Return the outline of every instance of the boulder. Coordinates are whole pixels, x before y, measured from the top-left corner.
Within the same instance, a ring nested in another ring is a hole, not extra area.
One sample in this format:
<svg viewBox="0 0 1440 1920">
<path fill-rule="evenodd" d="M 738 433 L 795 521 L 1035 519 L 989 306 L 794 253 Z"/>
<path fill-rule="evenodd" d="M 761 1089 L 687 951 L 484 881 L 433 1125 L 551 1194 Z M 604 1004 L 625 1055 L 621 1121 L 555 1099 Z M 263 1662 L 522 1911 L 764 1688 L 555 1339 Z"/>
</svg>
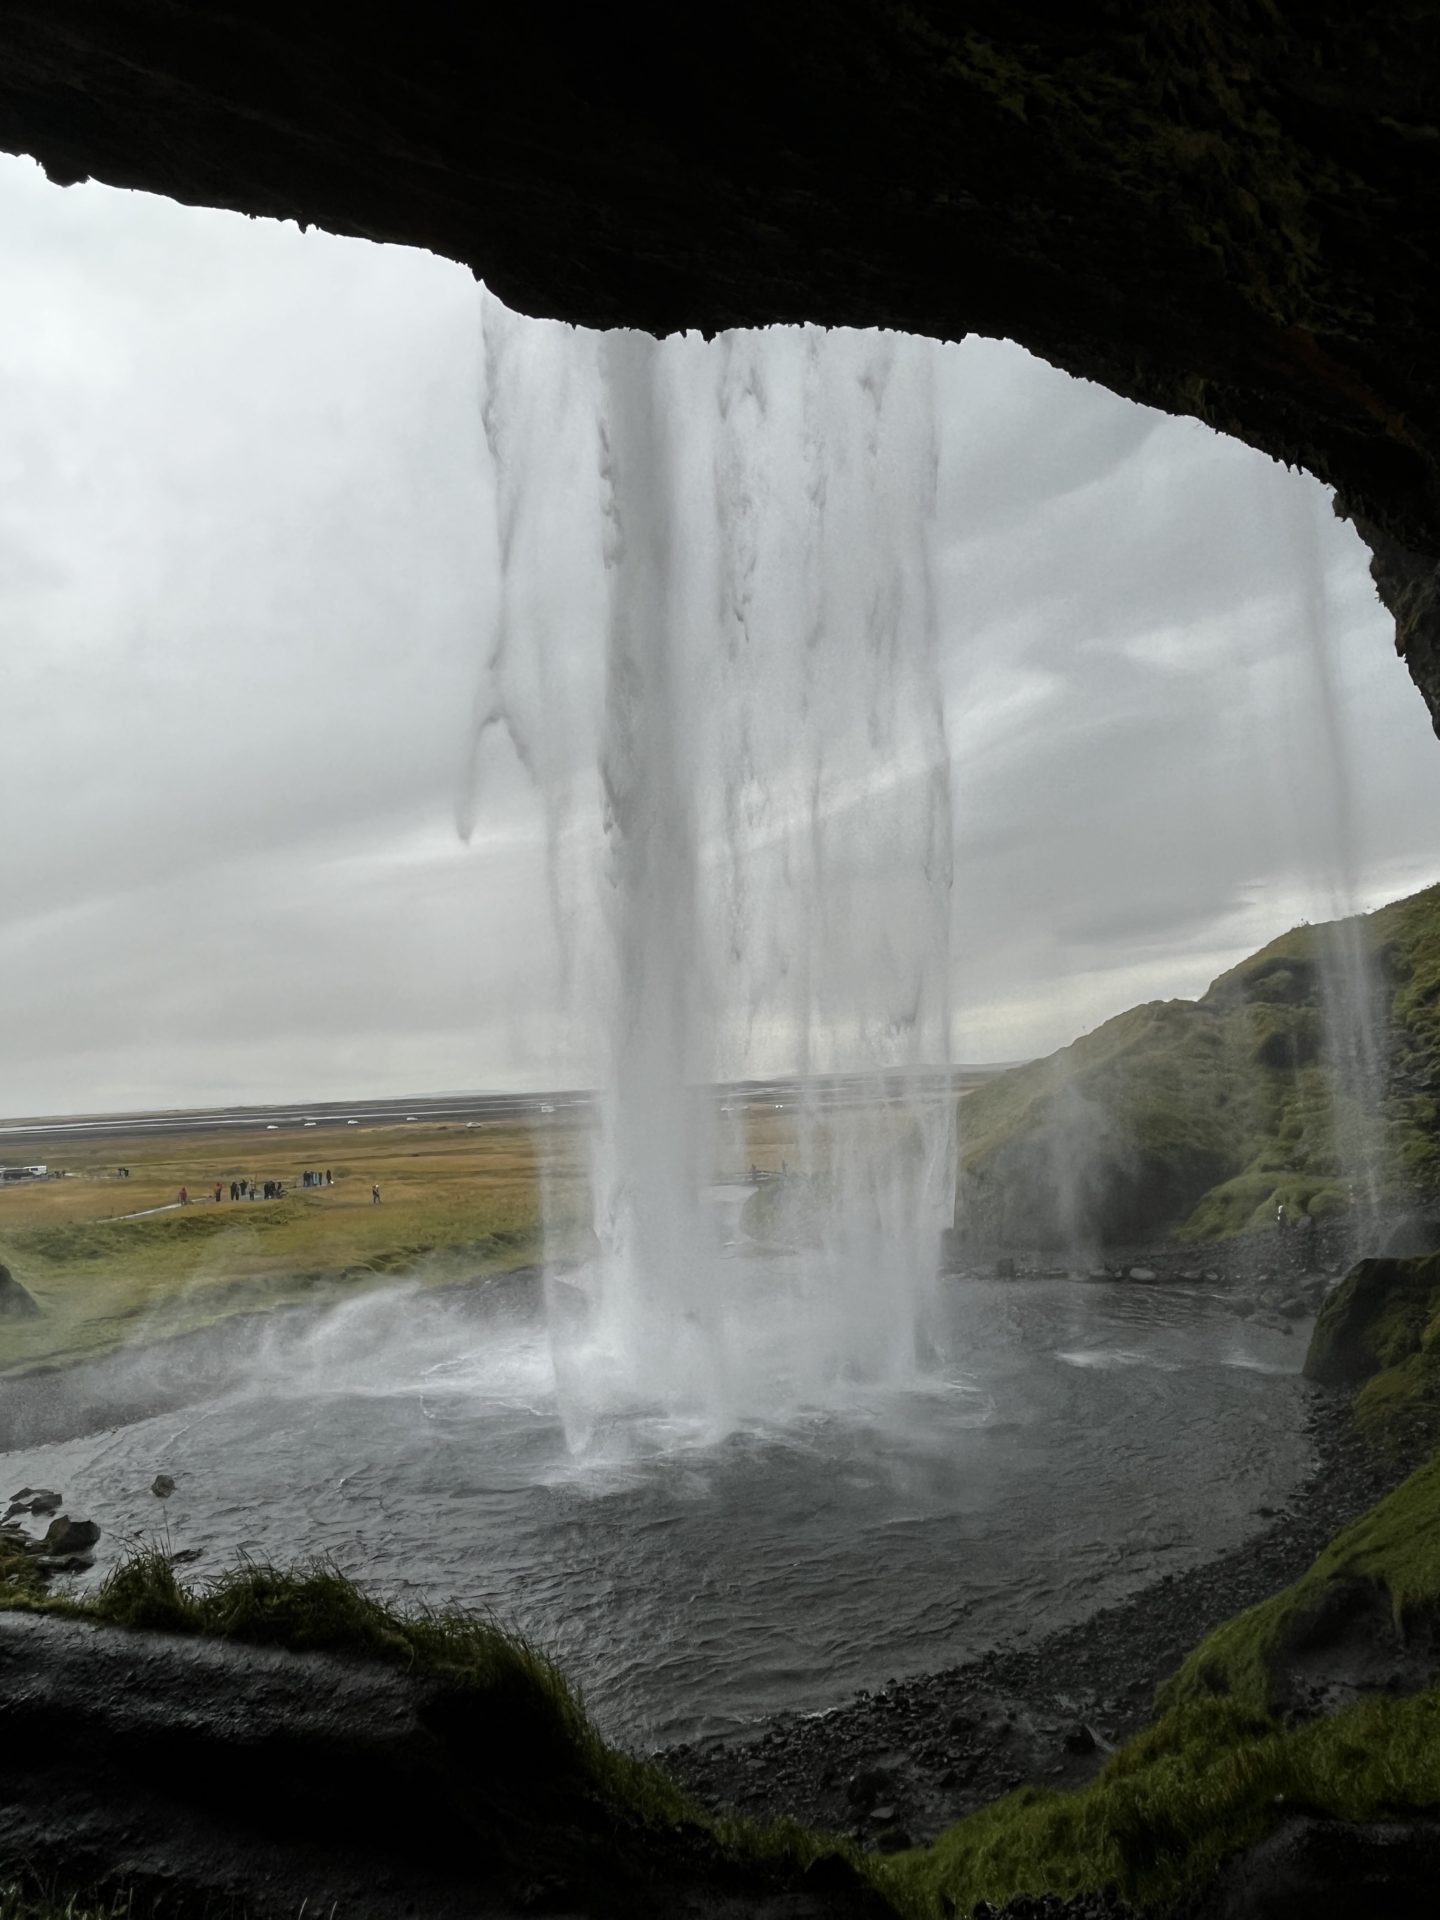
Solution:
<svg viewBox="0 0 1440 1920">
<path fill-rule="evenodd" d="M 62 1495 L 56 1491 L 25 1487 L 13 1496 L 10 1504 L 3 1517 L 7 1523 L 16 1515 L 27 1513 L 39 1517 L 57 1513 L 62 1505 Z"/>
<path fill-rule="evenodd" d="M 1429 1344 L 1431 1325 L 1440 1309 L 1440 1254 L 1423 1259 L 1369 1259 L 1360 1261 L 1323 1301 L 1303 1367 L 1304 1377 L 1325 1386 L 1357 1386 L 1381 1370 L 1397 1365 Z"/>
<path fill-rule="evenodd" d="M 1435 1891 L 1440 1869 L 1440 1822 L 1424 1818 L 1353 1823 L 1301 1814 L 1283 1820 L 1274 1832 L 1227 1863 L 1202 1910 L 1216 1920 L 1273 1920 L 1273 1916 L 1311 1914 L 1330 1920 L 1406 1920 L 1435 1913 Z"/>
<path fill-rule="evenodd" d="M 52 1558 L 69 1557 L 88 1553 L 100 1539 L 101 1527 L 92 1521 L 73 1521 L 63 1515 L 52 1521 L 43 1539 L 35 1543 L 33 1549 L 36 1553 Z"/>
<path fill-rule="evenodd" d="M 0 1318 L 29 1318 L 38 1316 L 41 1310 L 31 1294 L 17 1281 L 4 1263 L 0 1263 Z"/>
</svg>

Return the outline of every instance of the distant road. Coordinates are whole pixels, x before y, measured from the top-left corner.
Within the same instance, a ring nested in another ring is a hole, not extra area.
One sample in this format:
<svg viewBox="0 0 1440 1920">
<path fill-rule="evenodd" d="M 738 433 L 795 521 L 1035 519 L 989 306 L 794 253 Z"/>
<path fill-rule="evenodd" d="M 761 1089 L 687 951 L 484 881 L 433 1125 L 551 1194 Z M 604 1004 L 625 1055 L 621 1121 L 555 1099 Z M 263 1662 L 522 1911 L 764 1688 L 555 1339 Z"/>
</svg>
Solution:
<svg viewBox="0 0 1440 1920">
<path fill-rule="evenodd" d="M 583 1089 L 544 1093 L 425 1096 L 403 1099 L 178 1110 L 139 1113 L 18 1118 L 0 1123 L 0 1148 L 37 1139 L 69 1141 L 189 1134 L 206 1131 L 239 1133 L 269 1130 L 334 1129 L 355 1125 L 433 1124 L 439 1122 L 514 1123 L 593 1107 L 598 1096 Z M 935 1097 L 962 1092 L 1006 1069 L 1000 1066 L 958 1066 L 948 1069 L 924 1069 L 906 1077 L 903 1096 L 897 1076 L 842 1075 L 811 1084 L 808 1097 L 818 1105 L 841 1105 L 913 1097 L 917 1091 Z M 789 1107 L 805 1095 L 800 1082 L 777 1080 L 713 1088 L 713 1096 L 723 1110 L 748 1106 Z"/>
<path fill-rule="evenodd" d="M 384 1125 L 446 1121 L 515 1121 L 590 1103 L 591 1095 L 582 1093 L 506 1095 L 490 1094 L 258 1107 L 234 1107 L 110 1115 L 39 1117 L 0 1122 L 0 1145 L 41 1136 L 48 1140 L 84 1140 L 112 1136 L 129 1138 L 203 1132 L 250 1132 L 268 1130 L 333 1129 L 350 1125 Z"/>
</svg>

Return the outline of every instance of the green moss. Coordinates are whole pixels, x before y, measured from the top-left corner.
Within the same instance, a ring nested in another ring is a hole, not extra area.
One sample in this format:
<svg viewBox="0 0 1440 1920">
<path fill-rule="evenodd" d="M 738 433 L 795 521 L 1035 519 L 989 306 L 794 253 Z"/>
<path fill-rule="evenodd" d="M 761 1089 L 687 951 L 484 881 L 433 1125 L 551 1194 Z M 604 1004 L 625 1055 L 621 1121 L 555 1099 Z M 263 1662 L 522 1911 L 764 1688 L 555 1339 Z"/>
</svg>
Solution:
<svg viewBox="0 0 1440 1920">
<path fill-rule="evenodd" d="M 1360 1261 L 1325 1300 L 1315 1326 L 1304 1365 L 1305 1376 L 1323 1384 L 1356 1386 L 1371 1380 L 1374 1375 L 1402 1372 L 1415 1390 L 1433 1370 L 1440 1374 L 1437 1340 L 1440 1336 L 1440 1254 L 1412 1259 L 1371 1259 Z M 1382 1397 L 1395 1398 L 1399 1382 L 1393 1381 L 1367 1404 L 1373 1409 Z"/>
<path fill-rule="evenodd" d="M 897 1858 L 883 1878 L 898 1897 L 931 1914 L 967 1914 L 981 1899 L 999 1904 L 1021 1893 L 1073 1894 L 1113 1886 L 1135 1903 L 1162 1905 L 1206 1880 L 1229 1855 L 1259 1840 L 1290 1810 L 1307 1810 L 1354 1821 L 1432 1809 L 1440 1796 L 1440 1693 L 1432 1691 L 1409 1698 L 1364 1701 L 1328 1719 L 1288 1729 L 1214 1698 L 1175 1711 L 1121 1751 L 1088 1789 L 1066 1794 L 1027 1788 L 958 1824 L 928 1849 Z"/>
<path fill-rule="evenodd" d="M 0 1532 L 0 1606 L 10 1601 L 40 1594 L 44 1588 L 44 1581 L 31 1556 L 26 1553 L 19 1537 Z"/>
</svg>

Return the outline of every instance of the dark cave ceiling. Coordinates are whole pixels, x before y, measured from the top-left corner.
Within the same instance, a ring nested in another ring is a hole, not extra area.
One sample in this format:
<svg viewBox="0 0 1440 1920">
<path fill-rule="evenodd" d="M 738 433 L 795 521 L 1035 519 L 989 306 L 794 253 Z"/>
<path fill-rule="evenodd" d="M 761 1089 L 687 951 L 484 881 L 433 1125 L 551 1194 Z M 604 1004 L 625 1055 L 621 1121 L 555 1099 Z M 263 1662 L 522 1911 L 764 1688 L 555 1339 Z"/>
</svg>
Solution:
<svg viewBox="0 0 1440 1920">
<path fill-rule="evenodd" d="M 469 9 L 429 0 L 373 11 L 330 4 L 196 7 L 188 0 L 13 0 L 0 14 L 0 148 L 36 156 L 56 182 L 87 179 L 432 250 L 468 265 L 514 309 L 594 325 L 670 330 L 795 321 L 1008 337 L 1072 373 L 1171 411 L 1192 414 L 1328 481 L 1366 538 L 1413 677 L 1440 717 L 1440 379 L 1440 11 L 1426 1 L 1366 6 L 1201 0 L 1153 6 L 782 0 L 697 14 L 672 7 Z"/>
</svg>

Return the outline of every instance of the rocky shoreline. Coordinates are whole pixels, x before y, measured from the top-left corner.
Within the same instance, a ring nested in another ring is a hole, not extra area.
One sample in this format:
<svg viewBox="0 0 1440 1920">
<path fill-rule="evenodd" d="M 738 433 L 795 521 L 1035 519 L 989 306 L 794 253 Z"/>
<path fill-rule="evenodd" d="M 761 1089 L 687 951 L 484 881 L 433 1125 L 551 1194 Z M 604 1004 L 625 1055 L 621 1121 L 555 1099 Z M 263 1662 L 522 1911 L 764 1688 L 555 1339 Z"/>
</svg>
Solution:
<svg viewBox="0 0 1440 1920">
<path fill-rule="evenodd" d="M 1412 1463 L 1372 1451 L 1354 1437 L 1348 1397 L 1317 1390 L 1309 1421 L 1316 1469 L 1285 1510 L 1256 1514 L 1266 1524 L 1247 1541 L 1213 1560 L 1171 1576 L 1035 1644 L 1010 1643 L 962 1666 L 888 1685 L 819 1714 L 781 1714 L 745 1739 L 673 1747 L 659 1757 L 701 1804 L 762 1819 L 787 1816 L 885 1852 L 926 1842 L 951 1823 L 1022 1784 L 1074 1788 L 1094 1775 L 1111 1749 L 1148 1722 L 1155 1689 L 1210 1630 L 1300 1576 L 1334 1533 L 1371 1507 L 1403 1477 Z"/>
</svg>

